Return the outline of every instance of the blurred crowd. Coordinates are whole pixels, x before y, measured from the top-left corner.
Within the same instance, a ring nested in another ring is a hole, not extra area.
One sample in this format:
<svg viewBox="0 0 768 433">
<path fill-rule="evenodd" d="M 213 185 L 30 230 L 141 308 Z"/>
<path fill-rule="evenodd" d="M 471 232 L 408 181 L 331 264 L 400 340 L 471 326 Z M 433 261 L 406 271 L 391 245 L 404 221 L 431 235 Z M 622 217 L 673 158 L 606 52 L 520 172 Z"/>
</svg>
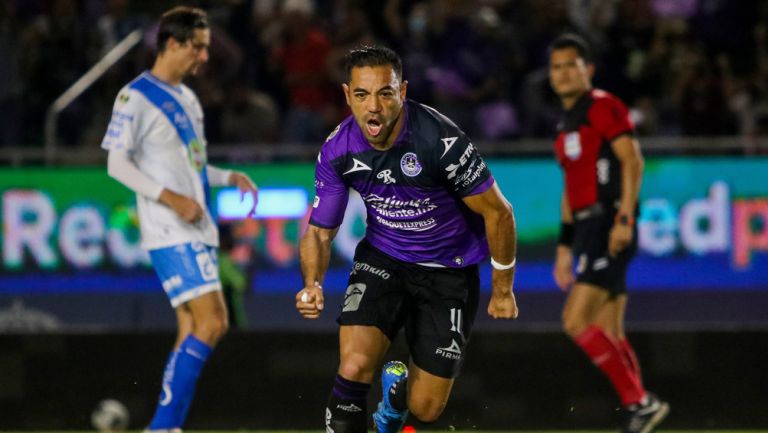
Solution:
<svg viewBox="0 0 768 433">
<path fill-rule="evenodd" d="M 628 103 L 640 134 L 665 136 L 768 135 L 768 0 L 218 0 L 160 1 L 138 0 L 1 0 L 0 13 L 0 146 L 40 146 L 43 141 L 43 125 L 47 107 L 65 90 L 132 30 L 145 29 L 143 42 L 62 113 L 58 133 L 60 144 L 95 146 L 101 141 L 117 90 L 150 65 L 154 55 L 154 33 L 159 13 L 177 4 L 197 5 L 209 11 L 212 28 L 211 60 L 204 70 L 188 82 L 197 92 L 206 110 L 206 134 L 211 144 L 248 142 L 268 146 L 278 143 L 319 143 L 348 112 L 339 85 L 343 79 L 342 57 L 352 46 L 381 43 L 395 48 L 403 57 L 409 97 L 433 106 L 456 121 L 475 141 L 552 136 L 559 109 L 547 79 L 547 44 L 563 31 L 575 31 L 587 37 L 594 47 L 597 70 L 594 85 L 613 92 Z"/>
</svg>

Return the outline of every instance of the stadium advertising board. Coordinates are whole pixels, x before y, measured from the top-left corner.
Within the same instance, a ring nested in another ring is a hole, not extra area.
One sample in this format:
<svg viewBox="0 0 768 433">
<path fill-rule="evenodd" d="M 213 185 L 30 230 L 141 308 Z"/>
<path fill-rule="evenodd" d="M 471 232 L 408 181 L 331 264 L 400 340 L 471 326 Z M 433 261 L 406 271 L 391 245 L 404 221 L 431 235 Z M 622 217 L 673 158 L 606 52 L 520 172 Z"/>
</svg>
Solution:
<svg viewBox="0 0 768 433">
<path fill-rule="evenodd" d="M 647 160 L 638 221 L 640 252 L 630 271 L 630 283 L 639 290 L 768 290 L 768 194 L 768 158 L 678 157 Z M 2 236 L 2 272 L 0 276 L 0 293 L 34 293 L 100 291 L 146 291 L 160 288 L 148 264 L 147 254 L 139 248 L 133 194 L 107 176 L 103 167 L 45 169 L 0 169 Z M 238 168 L 247 171 L 262 188 L 256 219 L 245 220 L 241 218 L 250 203 L 242 203 L 238 192 L 224 188 L 216 191 L 212 208 L 224 226 L 232 258 L 250 271 L 254 292 L 293 292 L 301 283 L 298 271 L 297 241 L 308 217 L 314 193 L 312 164 L 268 164 Z M 552 254 L 559 225 L 559 198 L 562 180 L 559 169 L 549 159 L 522 159 L 488 161 L 501 188 L 514 206 L 519 232 L 517 290 L 543 291 L 556 290 L 550 276 Z M 337 292 L 344 288 L 355 244 L 365 231 L 365 211 L 359 198 L 352 198 L 334 246 L 334 254 L 325 287 Z"/>
</svg>

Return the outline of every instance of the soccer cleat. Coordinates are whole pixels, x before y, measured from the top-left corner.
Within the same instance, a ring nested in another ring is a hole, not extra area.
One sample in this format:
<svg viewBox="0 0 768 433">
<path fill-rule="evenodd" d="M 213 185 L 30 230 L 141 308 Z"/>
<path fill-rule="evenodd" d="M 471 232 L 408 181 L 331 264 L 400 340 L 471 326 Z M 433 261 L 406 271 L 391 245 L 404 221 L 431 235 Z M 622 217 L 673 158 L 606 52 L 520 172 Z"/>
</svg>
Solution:
<svg viewBox="0 0 768 433">
<path fill-rule="evenodd" d="M 649 393 L 646 404 L 639 404 L 631 405 L 626 408 L 626 419 L 622 433 L 650 433 L 654 431 L 655 427 L 663 421 L 669 412 L 669 404 L 661 400 L 654 395 Z"/>
<path fill-rule="evenodd" d="M 397 433 L 402 427 L 409 411 L 398 411 L 393 408 L 390 403 L 389 398 L 390 391 L 395 383 L 406 379 L 408 375 L 408 371 L 406 365 L 399 361 L 390 361 L 383 366 L 381 379 L 383 395 L 373 416 L 374 425 L 377 433 Z"/>
</svg>

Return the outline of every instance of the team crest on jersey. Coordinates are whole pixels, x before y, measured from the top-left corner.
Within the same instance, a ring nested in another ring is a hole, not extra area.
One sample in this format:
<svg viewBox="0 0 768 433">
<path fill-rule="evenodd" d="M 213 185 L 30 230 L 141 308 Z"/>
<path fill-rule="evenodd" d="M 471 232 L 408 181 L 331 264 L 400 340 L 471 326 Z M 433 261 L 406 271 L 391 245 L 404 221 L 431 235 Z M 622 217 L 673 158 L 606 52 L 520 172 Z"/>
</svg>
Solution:
<svg viewBox="0 0 768 433">
<path fill-rule="evenodd" d="M 201 142 L 197 139 L 193 139 L 188 145 L 188 149 L 189 159 L 194 168 L 199 172 L 203 170 L 207 161 L 206 151 L 204 147 Z"/>
<path fill-rule="evenodd" d="M 401 169 L 404 174 L 410 177 L 414 177 L 421 173 L 422 169 L 422 166 L 418 160 L 416 154 L 412 152 L 408 152 L 403 155 L 400 162 Z"/>
<path fill-rule="evenodd" d="M 575 160 L 580 158 L 582 152 L 582 148 L 580 140 L 580 136 L 578 131 L 574 131 L 566 134 L 564 138 L 564 152 L 567 157 L 572 160 Z"/>
</svg>

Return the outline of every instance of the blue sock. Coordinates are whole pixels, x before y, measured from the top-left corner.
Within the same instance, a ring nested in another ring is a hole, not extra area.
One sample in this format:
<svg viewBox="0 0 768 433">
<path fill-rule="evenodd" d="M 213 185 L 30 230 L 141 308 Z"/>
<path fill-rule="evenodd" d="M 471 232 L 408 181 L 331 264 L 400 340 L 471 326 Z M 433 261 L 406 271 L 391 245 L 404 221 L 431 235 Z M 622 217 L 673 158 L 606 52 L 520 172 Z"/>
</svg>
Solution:
<svg viewBox="0 0 768 433">
<path fill-rule="evenodd" d="M 155 414 L 149 426 L 149 430 L 176 428 L 180 428 L 186 418 L 194 393 L 197 380 L 204 365 L 213 349 L 190 334 L 182 343 L 177 351 L 171 352 L 163 377 L 162 390 Z"/>
</svg>

